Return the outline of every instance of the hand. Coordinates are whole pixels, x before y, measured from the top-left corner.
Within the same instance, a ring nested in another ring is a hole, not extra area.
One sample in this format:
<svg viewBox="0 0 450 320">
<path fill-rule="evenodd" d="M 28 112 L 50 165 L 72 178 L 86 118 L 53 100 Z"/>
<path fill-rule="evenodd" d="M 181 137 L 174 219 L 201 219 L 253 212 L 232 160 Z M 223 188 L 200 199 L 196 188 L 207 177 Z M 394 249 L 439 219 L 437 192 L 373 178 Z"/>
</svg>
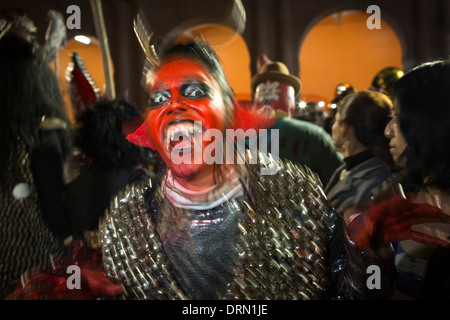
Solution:
<svg viewBox="0 0 450 320">
<path fill-rule="evenodd" d="M 360 250 L 368 249 L 375 241 L 392 242 L 409 239 L 414 240 L 418 242 L 435 246 L 450 247 L 450 242 L 419 232 L 412 230 L 413 225 L 428 223 L 450 223 L 450 215 L 446 214 L 439 208 L 428 204 L 419 203 L 415 203 L 398 196 L 394 196 L 375 205 L 363 212 L 352 215 L 349 219 L 348 228 L 350 238 L 354 243 L 355 247 Z"/>
</svg>

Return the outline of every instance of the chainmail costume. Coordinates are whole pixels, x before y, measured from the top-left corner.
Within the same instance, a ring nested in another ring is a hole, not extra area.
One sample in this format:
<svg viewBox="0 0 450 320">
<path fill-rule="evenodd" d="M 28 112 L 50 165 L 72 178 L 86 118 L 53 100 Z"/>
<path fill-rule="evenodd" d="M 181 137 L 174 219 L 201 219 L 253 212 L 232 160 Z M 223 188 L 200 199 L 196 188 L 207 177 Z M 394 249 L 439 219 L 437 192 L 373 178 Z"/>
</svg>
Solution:
<svg viewBox="0 0 450 320">
<path fill-rule="evenodd" d="M 131 299 L 285 299 L 364 298 L 366 289 L 366 261 L 373 263 L 376 257 L 371 252 L 363 254 L 351 251 L 351 244 L 347 249 L 352 258 L 344 259 L 344 249 L 340 244 L 344 243 L 344 237 L 337 237 L 339 248 L 333 262 L 327 261 L 331 238 L 335 230 L 337 218 L 325 197 L 320 180 L 308 168 L 286 161 L 277 163 L 259 153 L 260 163 L 242 165 L 242 182 L 245 191 L 243 196 L 229 199 L 211 210 L 191 210 L 174 207 L 165 196 L 160 186 L 149 180 L 142 180 L 130 185 L 113 199 L 100 224 L 100 239 L 103 250 L 104 267 L 108 275 L 121 281 L 125 288 L 124 298 Z M 260 175 L 261 167 L 279 166 L 275 175 Z M 342 284 L 339 289 L 329 290 L 332 283 Z M 386 285 L 382 293 L 390 294 L 390 286 Z M 347 271 L 346 266 L 351 266 L 352 270 Z M 386 283 L 391 283 L 388 275 Z"/>
<path fill-rule="evenodd" d="M 53 261 L 62 254 L 62 242 L 57 240 L 46 223 L 38 201 L 38 195 L 30 165 L 30 153 L 24 141 L 18 138 L 15 144 L 15 152 L 11 152 L 5 181 L 3 185 L 12 186 L 9 190 L 0 186 L 0 296 L 4 295 L 8 286 L 13 282 L 18 281 L 23 274 L 35 267 L 42 268 L 51 267 Z"/>
</svg>

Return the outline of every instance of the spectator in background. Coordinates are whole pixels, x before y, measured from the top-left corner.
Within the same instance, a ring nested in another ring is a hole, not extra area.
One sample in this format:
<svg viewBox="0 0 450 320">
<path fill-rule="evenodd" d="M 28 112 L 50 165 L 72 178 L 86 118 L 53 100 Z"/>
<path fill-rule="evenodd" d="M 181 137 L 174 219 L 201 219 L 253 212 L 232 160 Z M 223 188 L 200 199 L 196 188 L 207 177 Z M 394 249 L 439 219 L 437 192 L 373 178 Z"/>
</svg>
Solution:
<svg viewBox="0 0 450 320">
<path fill-rule="evenodd" d="M 293 119 L 302 120 L 308 122 L 313 123 L 323 128 L 325 124 L 326 117 L 324 111 L 324 102 L 306 101 L 301 101 L 298 105 L 294 113 Z"/>
<path fill-rule="evenodd" d="M 390 140 L 391 153 L 398 166 L 402 168 L 403 181 L 409 182 L 403 185 L 408 199 L 414 202 L 427 203 L 440 207 L 449 218 L 450 214 L 450 133 L 448 126 L 450 119 L 450 62 L 447 60 L 425 63 L 411 70 L 396 81 L 393 92 L 395 104 L 394 116 L 386 128 L 385 134 Z M 398 246 L 396 262 L 398 273 L 398 284 L 397 289 L 412 298 L 419 299 L 427 298 L 438 299 L 447 299 L 450 295 L 448 253 L 448 249 L 444 249 L 445 243 L 450 247 L 450 224 L 447 218 L 447 223 L 425 225 L 412 227 L 415 231 L 433 235 L 441 239 L 444 245 L 423 244 L 415 239 L 405 239 L 400 241 Z M 430 266 L 429 261 L 434 261 Z"/>
<path fill-rule="evenodd" d="M 423 299 L 449 299 L 449 277 L 448 252 L 450 245 L 450 134 L 448 127 L 450 112 L 448 105 L 450 98 L 450 62 L 447 60 L 425 63 L 409 71 L 395 83 L 393 94 L 394 100 L 394 115 L 385 130 L 386 137 L 390 139 L 390 151 L 396 164 L 401 170 L 389 179 L 374 192 L 375 204 L 363 214 L 357 213 L 350 217 L 349 231 L 358 248 L 362 249 L 379 241 L 390 241 L 397 244 L 396 266 L 397 270 L 397 291 L 396 298 Z"/>
<path fill-rule="evenodd" d="M 251 87 L 254 94 L 254 104 L 255 112 L 261 116 L 266 117 L 276 117 L 276 122 L 268 131 L 268 141 L 272 140 L 271 129 L 278 129 L 279 137 L 279 141 L 273 140 L 271 144 L 278 143 L 280 157 L 298 163 L 308 166 L 311 170 L 317 173 L 324 185 L 328 182 L 332 174 L 342 163 L 342 156 L 334 150 L 333 144 L 330 136 L 321 127 L 305 121 L 293 119 L 295 110 L 296 100 L 300 95 L 301 87 L 301 83 L 300 79 L 290 74 L 288 68 L 281 62 L 268 62 L 263 64 L 260 70 L 251 80 Z M 272 146 L 268 146 L 268 152 Z"/>
<path fill-rule="evenodd" d="M 389 151 L 389 141 L 384 135 L 384 129 L 389 121 L 392 113 L 392 103 L 388 97 L 380 93 L 368 91 L 362 91 L 346 96 L 342 101 L 337 112 L 332 129 L 332 137 L 335 148 L 344 156 L 344 164 L 337 169 L 324 190 L 337 213 L 343 216 L 347 208 L 354 207 L 362 208 L 370 203 L 372 191 L 392 175 L 393 161 Z"/>
</svg>

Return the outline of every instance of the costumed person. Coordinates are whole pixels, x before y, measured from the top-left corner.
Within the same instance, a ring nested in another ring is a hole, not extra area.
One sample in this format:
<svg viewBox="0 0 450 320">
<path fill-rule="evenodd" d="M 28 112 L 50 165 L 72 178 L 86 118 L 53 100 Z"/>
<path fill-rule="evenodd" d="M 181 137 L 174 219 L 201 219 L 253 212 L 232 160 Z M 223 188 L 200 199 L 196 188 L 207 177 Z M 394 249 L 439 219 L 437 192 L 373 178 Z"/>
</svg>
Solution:
<svg viewBox="0 0 450 320">
<path fill-rule="evenodd" d="M 73 52 L 71 55 L 72 60 L 67 67 L 65 74 L 71 105 L 72 133 L 72 141 L 77 141 L 73 146 L 73 150 L 69 165 L 69 181 L 75 179 L 80 173 L 81 168 L 86 165 L 85 155 L 77 144 L 78 140 L 78 135 L 81 128 L 82 117 L 85 112 L 101 99 L 103 99 L 102 94 L 86 67 L 81 57 L 77 52 Z"/>
<path fill-rule="evenodd" d="M 327 299 L 389 298 L 393 284 L 394 269 L 391 245 L 382 243 L 362 253 L 354 250 L 348 239 L 333 237 L 334 228 L 344 227 L 327 201 L 316 174 L 305 166 L 282 160 L 276 161 L 271 156 L 252 150 L 240 153 L 243 148 L 227 140 L 225 133 L 233 129 L 266 128 L 272 124 L 267 119 L 259 118 L 240 107 L 235 98 L 214 52 L 205 42 L 178 44 L 159 53 L 147 75 L 150 104 L 147 119 L 137 131 L 127 137 L 131 142 L 157 150 L 165 163 L 156 180 L 147 179 L 133 182 L 113 199 L 100 224 L 105 273 L 123 283 L 125 299 Z M 369 290 L 366 286 L 368 265 L 376 263 L 381 269 L 381 290 Z M 222 153 L 219 146 L 228 146 Z"/>
<path fill-rule="evenodd" d="M 258 115 L 268 118 L 276 118 L 275 124 L 270 128 L 267 141 L 272 141 L 271 130 L 278 129 L 279 139 L 278 150 L 280 157 L 291 161 L 305 165 L 318 174 L 323 185 L 326 185 L 334 172 L 342 163 L 342 157 L 339 153 L 335 151 L 330 135 L 320 127 L 311 123 L 293 118 L 295 112 L 296 100 L 300 95 L 301 87 L 301 80 L 295 76 L 290 74 L 288 69 L 283 62 L 267 62 L 267 59 L 260 63 L 262 66 L 258 73 L 251 79 L 251 88 L 254 95 L 253 101 Z M 270 151 L 273 146 L 269 145 L 266 150 Z"/>
<path fill-rule="evenodd" d="M 63 253 L 63 239 L 68 233 L 68 219 L 60 199 L 66 183 L 65 168 L 66 160 L 70 156 L 71 146 L 69 131 L 70 125 L 59 89 L 57 79 L 45 60 L 42 49 L 36 41 L 36 28 L 31 20 L 24 15 L 15 14 L 11 16 L 5 15 L 0 20 L 0 107 L 2 116 L 0 118 L 0 144 L 2 151 L 0 157 L 0 292 L 3 298 L 11 283 L 24 280 L 26 272 L 35 267 L 44 268 L 50 267 Z"/>
<path fill-rule="evenodd" d="M 125 137 L 129 132 L 134 131 L 136 124 L 141 118 L 137 107 L 123 99 L 117 99 L 111 100 L 103 98 L 100 90 L 91 76 L 79 54 L 75 51 L 72 55 L 72 61 L 66 69 L 66 78 L 69 89 L 75 123 L 73 132 L 74 150 L 71 166 L 74 177 L 68 184 L 62 197 L 71 221 L 71 228 L 73 239 L 72 245 L 75 254 L 83 252 L 83 260 L 89 260 L 89 252 L 92 257 L 92 262 L 97 258 L 98 240 L 98 220 L 109 203 L 111 197 L 126 185 L 141 175 L 151 174 L 146 168 L 154 164 L 150 159 L 151 152 L 128 142 Z"/>
<path fill-rule="evenodd" d="M 71 126 L 60 92 L 56 75 L 49 67 L 46 54 L 36 40 L 36 28 L 31 20 L 24 15 L 8 15 L 0 21 L 0 107 L 3 115 L 0 119 L 0 144 L 3 151 L 0 157 L 0 198 L 2 204 L 0 208 L 0 293 L 2 299 L 94 299 L 103 295 L 113 295 L 122 291 L 122 287 L 111 282 L 99 268 L 101 259 L 94 263 L 89 259 L 81 260 L 79 248 L 66 247 L 63 242 L 71 233 L 71 222 L 61 199 L 69 177 L 67 167 L 72 156 Z M 68 265 L 87 266 L 80 278 L 81 290 L 69 290 L 66 282 Z"/>
<path fill-rule="evenodd" d="M 54 61 L 55 67 L 54 71 L 57 75 L 59 71 L 58 64 L 58 51 L 67 46 L 67 33 L 64 16 L 59 12 L 55 10 L 49 10 L 47 15 L 49 19 L 49 24 L 46 31 L 45 38 L 46 42 L 43 47 L 44 54 L 44 58 L 48 64 Z"/>
<path fill-rule="evenodd" d="M 93 248 L 98 248 L 98 220 L 109 204 L 111 197 L 141 175 L 150 176 L 147 166 L 150 162 L 150 152 L 127 141 L 125 137 L 135 122 L 141 118 L 137 107 L 122 99 L 116 99 L 112 101 L 106 100 L 100 100 L 85 110 L 79 118 L 79 127 L 74 144 L 81 152 L 85 161 L 80 173 L 76 178 L 69 182 L 62 196 L 68 214 L 71 220 L 71 230 L 74 241 L 79 241 Z"/>
<path fill-rule="evenodd" d="M 100 90 L 92 78 L 81 57 L 76 51 L 71 56 L 72 60 L 66 70 L 66 76 L 72 107 L 75 125 L 79 122 L 84 112 L 101 99 L 102 95 Z"/>
</svg>

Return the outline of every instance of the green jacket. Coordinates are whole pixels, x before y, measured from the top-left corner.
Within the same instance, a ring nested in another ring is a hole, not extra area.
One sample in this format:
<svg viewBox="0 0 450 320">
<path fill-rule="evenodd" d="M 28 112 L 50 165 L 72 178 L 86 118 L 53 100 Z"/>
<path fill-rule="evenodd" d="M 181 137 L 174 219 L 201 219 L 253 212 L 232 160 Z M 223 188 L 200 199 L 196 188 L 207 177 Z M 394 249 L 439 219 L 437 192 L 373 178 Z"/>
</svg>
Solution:
<svg viewBox="0 0 450 320">
<path fill-rule="evenodd" d="M 279 139 L 279 158 L 285 159 L 308 166 L 313 171 L 317 173 L 320 178 L 323 185 L 326 185 L 334 172 L 343 162 L 341 154 L 335 151 L 331 137 L 324 129 L 317 125 L 305 121 L 289 118 L 278 118 L 273 126 L 268 129 L 267 143 L 271 144 L 266 148 L 270 153 L 271 149 L 271 145 L 276 141 L 271 142 L 271 129 L 278 129 Z"/>
</svg>

